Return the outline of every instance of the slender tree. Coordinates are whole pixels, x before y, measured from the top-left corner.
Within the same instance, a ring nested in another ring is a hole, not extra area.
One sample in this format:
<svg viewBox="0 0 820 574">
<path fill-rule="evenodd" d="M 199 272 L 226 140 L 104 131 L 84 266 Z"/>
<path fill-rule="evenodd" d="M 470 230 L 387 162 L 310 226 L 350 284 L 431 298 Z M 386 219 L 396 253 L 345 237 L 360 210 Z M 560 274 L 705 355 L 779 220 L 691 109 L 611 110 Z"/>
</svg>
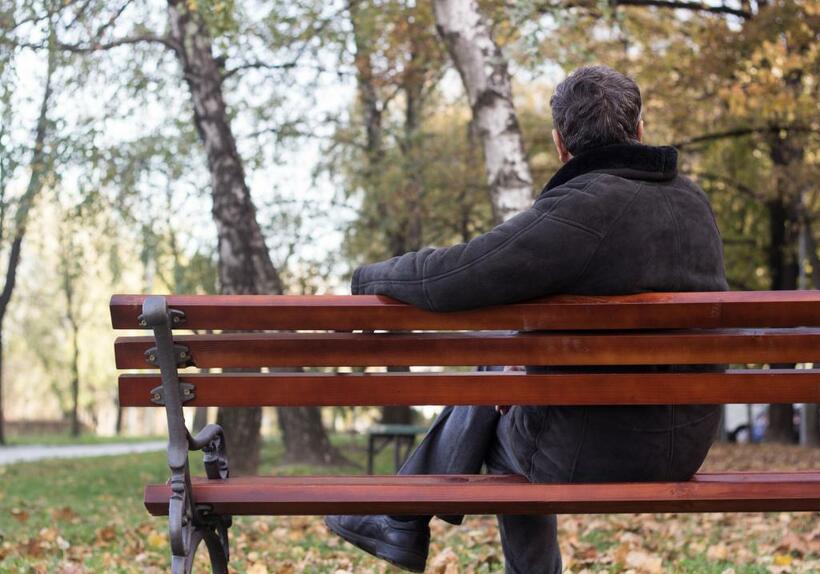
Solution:
<svg viewBox="0 0 820 574">
<path fill-rule="evenodd" d="M 481 11 L 478 0 L 434 0 L 437 28 L 461 77 L 473 115 L 473 121 L 483 146 L 485 163 L 496 220 L 502 221 L 529 207 L 532 202 L 533 184 L 522 135 L 513 103 L 511 79 L 506 58 L 493 37 L 491 23 Z"/>
<path fill-rule="evenodd" d="M 85 318 L 81 315 L 79 295 L 77 291 L 79 281 L 83 274 L 82 264 L 84 257 L 81 246 L 77 244 L 76 229 L 71 214 L 64 211 L 59 233 L 59 254 L 58 271 L 60 278 L 60 289 L 65 300 L 65 306 L 63 318 L 68 328 L 70 349 L 69 369 L 70 379 L 70 433 L 74 438 L 81 434 L 81 425 L 79 416 L 80 396 L 80 335 L 81 325 Z"/>
<path fill-rule="evenodd" d="M 283 294 L 283 287 L 279 275 L 273 264 L 256 216 L 256 209 L 250 194 L 222 92 L 223 72 L 213 53 L 211 37 L 202 16 L 185 1 L 169 0 L 170 36 L 191 96 L 194 114 L 194 122 L 205 150 L 211 175 L 212 211 L 217 228 L 219 264 L 218 268 L 220 292 L 227 294 Z M 278 409 L 281 430 L 290 455 L 296 459 L 311 456 L 328 462 L 337 457 L 322 427 L 320 414 L 317 408 Z M 239 473 L 253 472 L 258 467 L 261 408 L 221 408 L 217 421 L 227 429 L 228 450 L 233 454 L 232 466 Z"/>
<path fill-rule="evenodd" d="M 220 292 L 227 294 L 280 294 L 284 292 L 281 278 L 273 263 L 257 218 L 256 207 L 251 196 L 223 92 L 225 79 L 240 70 L 264 67 L 250 64 L 226 72 L 224 59 L 214 55 L 214 43 L 205 14 L 210 4 L 199 4 L 182 0 L 167 0 L 169 31 L 159 35 L 139 26 L 133 34 L 112 33 L 128 4 L 104 18 L 102 25 L 88 25 L 93 37 L 83 43 L 59 43 L 60 48 L 74 53 L 85 54 L 139 45 L 158 46 L 171 51 L 179 64 L 190 98 L 194 125 L 204 150 L 209 172 L 213 219 L 217 230 L 218 279 Z M 316 408 L 277 409 L 279 422 L 289 459 L 327 462 L 339 459 L 339 454 L 331 445 L 321 423 L 320 411 Z M 258 464 L 260 443 L 261 409 L 222 408 L 217 419 L 225 427 L 232 467 L 238 473 L 254 472 Z M 77 18 L 87 17 L 80 9 Z M 105 13 L 107 6 L 103 5 L 98 9 Z"/>
<path fill-rule="evenodd" d="M 13 226 L 7 230 L 6 226 L 9 204 L 7 187 L 10 183 L 13 161 L 6 155 L 10 150 L 0 148 L 0 189 L 0 238 L 9 237 L 11 241 L 6 262 L 5 279 L 0 296 L 0 444 L 5 444 L 3 401 L 3 324 L 15 288 L 18 268 L 21 260 L 23 244 L 31 211 L 36 200 L 46 185 L 47 176 L 51 168 L 51 160 L 47 140 L 51 124 L 48 115 L 53 96 L 53 81 L 57 63 L 57 54 L 54 43 L 53 33 L 50 33 L 48 43 L 46 76 L 33 139 L 33 145 L 29 162 L 29 177 L 27 186 L 21 197 L 17 200 L 13 215 Z M 7 129 L 0 126 L 0 131 Z"/>
</svg>

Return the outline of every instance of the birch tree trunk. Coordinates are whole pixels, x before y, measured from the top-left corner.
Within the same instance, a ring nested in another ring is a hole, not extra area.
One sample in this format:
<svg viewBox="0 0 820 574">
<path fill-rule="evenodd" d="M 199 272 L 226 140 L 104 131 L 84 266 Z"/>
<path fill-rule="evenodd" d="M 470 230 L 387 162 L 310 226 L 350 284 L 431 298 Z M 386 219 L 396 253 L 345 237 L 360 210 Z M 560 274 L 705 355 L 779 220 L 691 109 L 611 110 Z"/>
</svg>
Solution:
<svg viewBox="0 0 820 574">
<path fill-rule="evenodd" d="M 217 228 L 218 242 L 218 273 L 221 292 L 225 294 L 282 294 L 283 288 L 279 275 L 272 262 L 259 224 L 231 127 L 222 92 L 222 71 L 213 54 L 210 35 L 200 13 L 190 9 L 185 0 L 169 0 L 170 32 L 191 96 L 195 125 L 205 150 L 210 172 L 213 204 L 212 213 Z M 220 408 L 218 422 L 225 427 L 232 472 L 240 474 L 254 473 L 258 465 L 260 442 L 261 408 Z M 311 429 L 309 442 L 288 440 L 303 435 L 305 424 L 296 424 L 284 434 L 286 453 L 290 460 L 321 459 L 335 459 L 336 453 L 322 428 Z M 280 426 L 296 418 L 279 410 Z M 321 425 L 318 408 L 315 413 L 309 413 L 311 425 Z"/>
<path fill-rule="evenodd" d="M 479 11 L 478 0 L 433 0 L 437 29 L 460 74 L 472 111 L 473 121 L 483 146 L 485 163 L 496 221 L 502 221 L 529 207 L 532 202 L 532 177 L 525 153 L 522 136 L 512 100 L 511 80 L 506 59 L 493 38 L 489 19 Z"/>
</svg>

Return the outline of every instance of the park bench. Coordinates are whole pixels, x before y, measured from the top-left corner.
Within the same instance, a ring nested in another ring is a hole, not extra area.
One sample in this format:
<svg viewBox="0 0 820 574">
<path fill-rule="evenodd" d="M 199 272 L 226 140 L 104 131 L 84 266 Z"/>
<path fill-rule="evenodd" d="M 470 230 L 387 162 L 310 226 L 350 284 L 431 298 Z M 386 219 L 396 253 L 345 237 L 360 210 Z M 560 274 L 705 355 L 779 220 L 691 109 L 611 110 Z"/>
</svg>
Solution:
<svg viewBox="0 0 820 574">
<path fill-rule="evenodd" d="M 232 515 L 602 513 L 820 510 L 820 470 L 793 472 L 734 472 L 698 474 L 686 483 L 531 484 L 519 476 L 261 476 L 229 478 L 222 429 L 210 424 L 193 438 L 186 429 L 181 406 L 478 405 L 615 405 L 820 402 L 820 368 L 765 368 L 774 365 L 820 362 L 820 291 L 791 292 L 658 293 L 611 297 L 559 296 L 531 302 L 463 312 L 431 313 L 377 296 L 167 296 L 115 295 L 110 303 L 114 329 L 151 329 L 154 336 L 124 336 L 115 341 L 116 364 L 119 369 L 156 369 L 160 372 L 121 374 L 119 380 L 120 406 L 165 406 L 168 420 L 170 483 L 146 486 L 144 503 L 152 515 L 168 515 L 173 573 L 189 572 L 196 547 L 205 540 L 214 572 L 227 573 L 228 533 Z M 725 371 L 658 373 L 607 372 L 544 374 L 452 370 L 441 372 L 229 372 L 238 368 L 422 366 L 461 367 L 485 365 L 733 365 Z M 188 450 L 204 450 L 206 478 L 190 477 Z M 185 367 L 229 370 L 219 373 L 201 373 Z M 208 334 L 177 334 L 171 330 L 203 330 Z"/>
</svg>

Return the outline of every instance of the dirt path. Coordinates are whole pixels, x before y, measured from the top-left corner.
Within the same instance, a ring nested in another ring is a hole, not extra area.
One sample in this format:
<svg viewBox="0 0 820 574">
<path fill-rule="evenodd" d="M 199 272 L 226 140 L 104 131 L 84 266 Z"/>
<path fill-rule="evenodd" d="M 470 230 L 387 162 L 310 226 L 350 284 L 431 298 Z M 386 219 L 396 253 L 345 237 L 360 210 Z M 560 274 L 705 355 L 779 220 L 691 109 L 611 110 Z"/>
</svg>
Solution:
<svg viewBox="0 0 820 574">
<path fill-rule="evenodd" d="M 27 445 L 0 447 L 0 465 L 10 464 L 20 462 L 59 458 L 79 458 L 149 452 L 164 450 L 168 444 L 164 441 L 146 441 L 148 442 L 83 445 L 63 445 L 57 446 L 35 445 Z"/>
</svg>

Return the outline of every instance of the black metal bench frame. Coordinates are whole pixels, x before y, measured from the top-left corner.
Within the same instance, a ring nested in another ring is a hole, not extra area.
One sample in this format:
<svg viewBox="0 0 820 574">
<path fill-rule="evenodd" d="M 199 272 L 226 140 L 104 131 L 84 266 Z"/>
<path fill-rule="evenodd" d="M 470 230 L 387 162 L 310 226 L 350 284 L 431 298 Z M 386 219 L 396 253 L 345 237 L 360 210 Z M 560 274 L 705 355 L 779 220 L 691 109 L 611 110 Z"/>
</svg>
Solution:
<svg viewBox="0 0 820 574">
<path fill-rule="evenodd" d="M 212 514 L 208 505 L 194 503 L 188 457 L 189 451 L 202 450 L 206 474 L 209 480 L 228 479 L 229 473 L 223 429 L 217 424 L 207 424 L 195 437 L 188 432 L 183 413 L 183 402 L 192 398 L 193 389 L 180 383 L 177 369 L 188 364 L 190 356 L 186 347 L 173 343 L 172 327 L 182 326 L 186 320 L 183 312 L 168 308 L 165 297 L 147 297 L 138 323 L 153 330 L 156 346 L 146 351 L 146 362 L 160 368 L 162 386 L 152 391 L 152 401 L 165 407 L 169 435 L 168 459 L 171 475 L 169 482 L 172 493 L 169 503 L 169 537 L 171 548 L 173 574 L 187 574 L 191 572 L 196 551 L 202 540 L 206 544 L 214 574 L 227 574 L 230 554 L 228 532 L 232 522 L 231 516 Z"/>
</svg>

